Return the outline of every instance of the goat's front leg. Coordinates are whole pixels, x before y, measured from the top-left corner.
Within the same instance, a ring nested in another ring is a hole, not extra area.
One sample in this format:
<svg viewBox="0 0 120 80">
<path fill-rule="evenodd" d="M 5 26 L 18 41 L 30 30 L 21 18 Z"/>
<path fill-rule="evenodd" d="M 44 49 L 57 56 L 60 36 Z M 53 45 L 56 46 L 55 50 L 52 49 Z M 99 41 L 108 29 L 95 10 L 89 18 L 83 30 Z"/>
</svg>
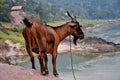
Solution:
<svg viewBox="0 0 120 80">
<path fill-rule="evenodd" d="M 34 62 L 34 56 L 32 52 L 32 46 L 29 44 L 31 44 L 31 40 L 28 38 L 25 39 L 26 49 L 30 57 L 32 65 L 32 69 L 36 69 L 35 66 L 35 62 L 34 64 L 35 60 Z M 28 41 L 27 42 L 27 40 L 28 40 Z"/>
<path fill-rule="evenodd" d="M 58 76 L 58 74 L 56 68 L 56 63 L 57 53 L 56 52 L 52 54 L 52 60 L 53 68 L 53 72 L 54 76 Z"/>
<path fill-rule="evenodd" d="M 44 57 L 43 57 L 45 64 L 45 70 L 46 74 L 50 74 L 49 73 L 47 65 L 48 61 L 47 55 L 48 54 L 44 53 Z"/>
</svg>

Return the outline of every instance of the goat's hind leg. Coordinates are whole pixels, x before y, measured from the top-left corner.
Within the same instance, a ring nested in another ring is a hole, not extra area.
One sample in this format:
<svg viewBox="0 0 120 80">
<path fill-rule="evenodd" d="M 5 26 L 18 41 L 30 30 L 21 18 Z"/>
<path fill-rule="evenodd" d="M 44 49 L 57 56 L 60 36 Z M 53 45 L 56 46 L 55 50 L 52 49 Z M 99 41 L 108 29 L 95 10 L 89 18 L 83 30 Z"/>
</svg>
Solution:
<svg viewBox="0 0 120 80">
<path fill-rule="evenodd" d="M 35 66 L 34 60 L 34 56 L 30 56 L 32 65 L 32 69 L 36 69 Z"/>
<path fill-rule="evenodd" d="M 54 76 L 58 77 L 56 76 L 60 75 L 57 73 L 56 66 L 56 61 L 57 55 L 58 54 L 54 53 L 52 55 L 52 60 L 53 68 L 53 72 Z"/>
<path fill-rule="evenodd" d="M 38 56 L 39 61 L 41 70 L 41 73 L 42 75 L 46 75 L 45 68 L 43 60 L 44 59 L 40 56 Z"/>
</svg>

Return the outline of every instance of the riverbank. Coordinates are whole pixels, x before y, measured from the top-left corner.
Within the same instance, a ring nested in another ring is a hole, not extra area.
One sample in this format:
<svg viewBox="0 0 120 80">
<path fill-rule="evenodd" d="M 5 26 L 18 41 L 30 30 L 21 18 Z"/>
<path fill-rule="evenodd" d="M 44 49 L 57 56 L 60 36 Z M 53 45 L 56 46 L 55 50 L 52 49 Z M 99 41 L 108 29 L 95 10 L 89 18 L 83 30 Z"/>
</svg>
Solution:
<svg viewBox="0 0 120 80">
<path fill-rule="evenodd" d="M 79 42 L 78 42 L 76 46 L 72 43 L 71 50 L 73 54 L 86 54 L 97 53 L 101 54 L 102 53 L 115 52 L 120 51 L 120 44 L 116 44 L 112 42 L 107 41 L 103 39 L 94 37 L 86 37 L 88 38 L 84 38 L 84 40 L 83 40 Z M 70 51 L 70 43 L 68 42 L 61 42 L 61 43 L 58 48 L 58 53 L 65 53 Z"/>
</svg>

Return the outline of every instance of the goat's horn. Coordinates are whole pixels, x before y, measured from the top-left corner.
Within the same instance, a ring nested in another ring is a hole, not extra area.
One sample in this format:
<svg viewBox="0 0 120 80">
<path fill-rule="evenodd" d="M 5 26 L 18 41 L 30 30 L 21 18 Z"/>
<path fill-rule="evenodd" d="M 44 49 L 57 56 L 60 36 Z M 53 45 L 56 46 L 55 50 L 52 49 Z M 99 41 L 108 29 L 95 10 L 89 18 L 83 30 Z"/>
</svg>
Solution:
<svg viewBox="0 0 120 80">
<path fill-rule="evenodd" d="M 67 14 L 73 21 L 73 18 L 67 10 Z"/>
<path fill-rule="evenodd" d="M 76 16 L 74 16 L 73 20 L 76 21 Z"/>
</svg>

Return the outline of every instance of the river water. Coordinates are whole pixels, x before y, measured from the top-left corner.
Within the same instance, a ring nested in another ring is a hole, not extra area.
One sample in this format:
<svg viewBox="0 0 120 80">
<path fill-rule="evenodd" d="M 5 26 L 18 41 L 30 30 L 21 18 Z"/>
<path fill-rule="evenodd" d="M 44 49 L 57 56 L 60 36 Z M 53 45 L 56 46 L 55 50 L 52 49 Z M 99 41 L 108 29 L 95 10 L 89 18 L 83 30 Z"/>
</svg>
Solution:
<svg viewBox="0 0 120 80">
<path fill-rule="evenodd" d="M 120 80 L 120 52 L 116 52 L 112 53 L 107 53 L 95 56 L 93 54 L 84 56 L 82 55 L 73 55 L 73 63 L 75 74 L 77 80 Z M 87 36 L 96 37 L 102 38 L 108 41 L 111 41 L 116 43 L 120 43 L 120 23 L 109 23 L 111 24 L 103 25 L 102 27 L 92 30 L 89 34 L 88 32 Z M 64 54 L 59 54 L 57 58 L 57 68 L 59 75 L 60 78 L 64 80 L 74 80 L 72 73 L 71 66 L 70 58 L 70 54 L 68 53 Z M 51 76 L 52 74 L 52 65 L 51 60 L 52 62 L 51 55 L 48 55 L 48 59 L 49 59 L 48 65 L 50 73 Z M 25 63 L 24 63 L 21 65 L 27 68 L 31 68 L 31 64 L 29 59 L 29 62 Z M 36 58 L 36 65 L 38 71 L 39 69 L 39 64 Z"/>
<path fill-rule="evenodd" d="M 97 28 L 88 33 L 86 36 L 96 37 L 104 39 L 108 41 L 110 41 L 116 43 L 120 43 L 120 30 L 119 32 L 120 28 L 120 22 L 114 22 L 116 23 L 111 23 L 101 26 L 103 27 Z"/>
</svg>

